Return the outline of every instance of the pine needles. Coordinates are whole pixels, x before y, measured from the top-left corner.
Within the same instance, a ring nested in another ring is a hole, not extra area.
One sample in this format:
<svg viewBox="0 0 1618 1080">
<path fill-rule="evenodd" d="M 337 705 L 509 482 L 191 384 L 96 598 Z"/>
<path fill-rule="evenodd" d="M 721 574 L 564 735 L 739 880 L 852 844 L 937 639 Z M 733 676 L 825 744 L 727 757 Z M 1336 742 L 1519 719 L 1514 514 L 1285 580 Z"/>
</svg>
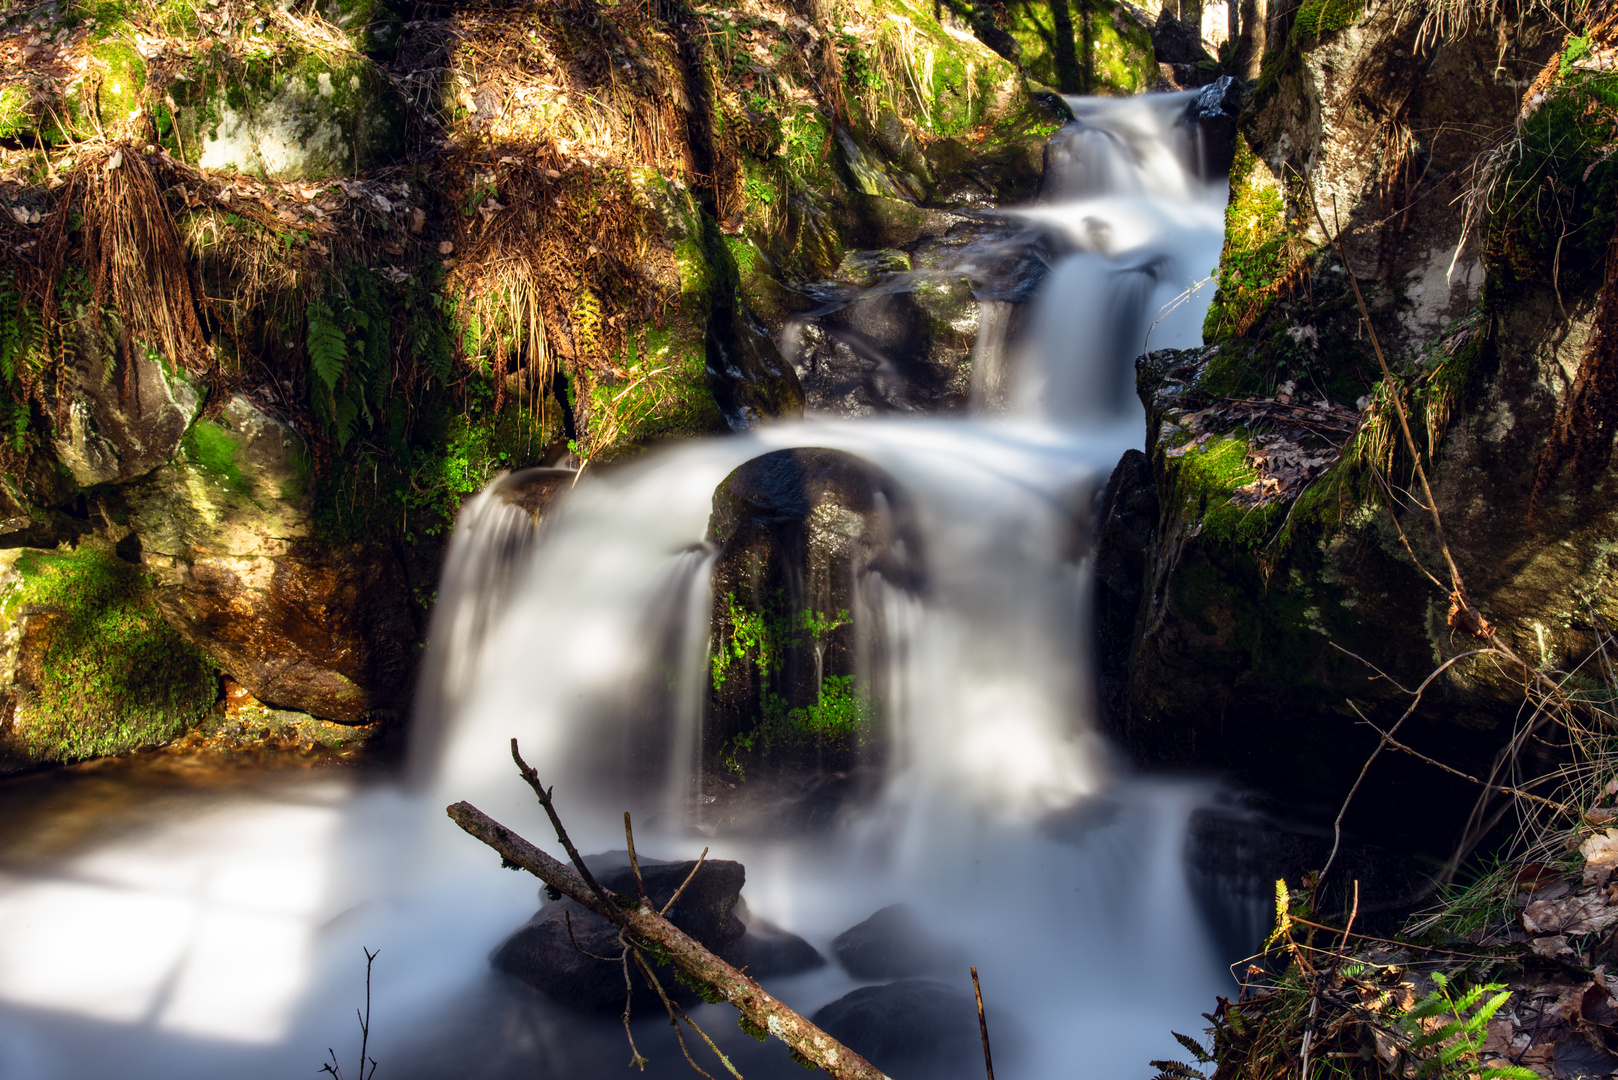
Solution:
<svg viewBox="0 0 1618 1080">
<path fill-rule="evenodd" d="M 196 375 L 210 368 L 213 357 L 198 315 L 198 304 L 179 235 L 163 201 L 151 160 L 132 145 L 114 144 L 102 153 L 83 153 L 68 176 L 65 189 L 47 225 L 40 245 L 46 256 L 39 282 L 42 316 L 48 321 L 57 316 L 57 275 L 67 264 L 70 238 L 76 230 L 81 236 L 78 256 L 93 289 L 92 316 L 99 330 L 105 310 L 116 313 L 119 351 L 126 371 L 134 348 L 152 348 Z"/>
</svg>

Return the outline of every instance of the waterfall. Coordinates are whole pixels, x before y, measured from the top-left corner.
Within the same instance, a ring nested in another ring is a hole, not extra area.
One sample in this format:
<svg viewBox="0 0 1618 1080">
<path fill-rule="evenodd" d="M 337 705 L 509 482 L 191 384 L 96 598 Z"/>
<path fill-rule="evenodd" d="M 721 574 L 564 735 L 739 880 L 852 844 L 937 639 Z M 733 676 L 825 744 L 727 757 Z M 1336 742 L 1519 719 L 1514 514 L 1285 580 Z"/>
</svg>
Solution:
<svg viewBox="0 0 1618 1080">
<path fill-rule="evenodd" d="M 536 908 L 536 882 L 512 873 L 443 818 L 443 805 L 464 798 L 543 844 L 552 840 L 507 753 L 516 736 L 584 851 L 621 849 L 623 812 L 634 814 L 641 851 L 672 860 L 710 852 L 746 864 L 748 908 L 819 947 L 885 905 L 904 900 L 939 938 L 982 972 L 1002 1078 L 1146 1076 L 1148 1059 L 1178 1056 L 1170 1029 L 1189 1030 L 1228 982 L 1189 892 L 1183 860 L 1186 820 L 1210 794 L 1205 784 L 1130 775 L 1098 733 L 1089 656 L 1090 506 L 1118 456 L 1143 438 L 1131 362 L 1144 348 L 1196 345 L 1210 290 L 1193 288 L 1218 262 L 1224 184 L 1198 177 L 1194 136 L 1179 123 L 1189 95 L 1071 101 L 1077 119 L 1052 141 L 1046 190 L 1035 205 L 1010 212 L 1057 257 L 1025 317 L 1003 301 L 986 302 L 974 373 L 975 413 L 959 418 L 815 419 L 665 448 L 569 485 L 543 526 L 509 498 L 524 477 L 502 479 L 466 506 L 448 554 L 424 677 L 410 782 L 334 794 L 330 780 L 266 799 L 294 838 L 284 865 L 319 867 L 294 897 L 238 883 L 222 923 L 209 875 L 164 910 L 200 920 L 154 961 L 130 961 L 117 1007 L 77 1006 L 70 988 L 41 1001 L 5 965 L 48 962 L 0 929 L 0 1074 L 23 1077 L 88 1075 L 281 1076 L 317 1069 L 323 1047 L 353 1044 L 359 946 L 381 948 L 372 1049 L 389 1077 L 609 1076 L 629 1059 L 616 1018 L 581 1017 L 489 975 L 488 952 Z M 845 451 L 891 478 L 926 552 L 923 584 L 871 580 L 854 614 L 889 745 L 874 789 L 818 831 L 723 830 L 705 816 L 701 781 L 714 547 L 706 537 L 715 489 L 739 466 L 765 453 L 804 446 Z M 233 834 L 192 822 L 86 866 L 109 880 L 135 881 L 153 865 L 226 865 Z M 750 1078 L 800 1075 L 779 1048 L 756 1048 L 712 1005 L 693 1012 Z M 269 998 L 225 977 L 235 953 L 272 932 L 288 943 Z M 772 992 L 807 1013 L 860 985 L 835 965 L 769 983 Z M 53 897 L 84 890 L 0 883 L 0 914 L 49 925 Z M 678 1051 L 655 1020 L 638 1036 L 658 1078 L 689 1075 Z"/>
</svg>

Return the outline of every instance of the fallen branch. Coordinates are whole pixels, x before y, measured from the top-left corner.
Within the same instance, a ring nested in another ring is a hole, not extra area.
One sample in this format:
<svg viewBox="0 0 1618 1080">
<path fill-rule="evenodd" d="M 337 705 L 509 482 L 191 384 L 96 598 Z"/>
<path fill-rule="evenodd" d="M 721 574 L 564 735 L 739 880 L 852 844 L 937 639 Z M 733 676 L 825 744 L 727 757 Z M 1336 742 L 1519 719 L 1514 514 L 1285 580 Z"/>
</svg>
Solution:
<svg viewBox="0 0 1618 1080">
<path fill-rule="evenodd" d="M 626 942 L 656 949 L 687 974 L 713 989 L 753 1026 L 776 1036 L 806 1061 L 826 1071 L 834 1080 L 888 1080 L 877 1068 L 765 991 L 758 983 L 719 958 L 657 912 L 644 898 L 608 898 L 599 886 L 594 889 L 575 871 L 468 803 L 460 802 L 447 807 L 447 813 L 462 829 L 500 854 L 505 864 L 527 870 L 553 888 L 625 930 Z M 549 803 L 549 792 L 532 779 L 536 792 L 545 791 L 542 801 L 561 833 Z M 525 768 L 525 780 L 533 772 Z"/>
</svg>

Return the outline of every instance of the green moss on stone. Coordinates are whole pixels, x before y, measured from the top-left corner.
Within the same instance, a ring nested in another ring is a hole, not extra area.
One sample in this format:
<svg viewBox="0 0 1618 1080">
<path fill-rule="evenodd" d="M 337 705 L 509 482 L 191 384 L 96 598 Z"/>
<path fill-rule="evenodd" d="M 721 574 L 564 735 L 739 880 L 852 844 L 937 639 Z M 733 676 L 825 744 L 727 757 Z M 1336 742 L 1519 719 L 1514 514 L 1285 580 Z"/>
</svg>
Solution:
<svg viewBox="0 0 1618 1080">
<path fill-rule="evenodd" d="M 171 740 L 202 715 L 216 699 L 216 688 L 210 662 L 161 618 L 154 603 L 149 579 L 135 568 L 103 552 L 84 547 L 69 553 L 28 551 L 15 564 L 22 581 L 6 603 L 12 613 L 48 621 L 27 636 L 44 644 L 37 657 L 25 655 L 22 662 L 34 693 L 23 704 L 15 735 L 33 757 L 50 760 L 73 760 L 125 752 Z"/>
<path fill-rule="evenodd" d="M 223 426 L 202 418 L 193 424 L 182 438 L 182 446 L 188 460 L 202 471 L 218 477 L 231 489 L 251 498 L 252 486 L 240 469 L 238 462 L 240 436 Z"/>
</svg>

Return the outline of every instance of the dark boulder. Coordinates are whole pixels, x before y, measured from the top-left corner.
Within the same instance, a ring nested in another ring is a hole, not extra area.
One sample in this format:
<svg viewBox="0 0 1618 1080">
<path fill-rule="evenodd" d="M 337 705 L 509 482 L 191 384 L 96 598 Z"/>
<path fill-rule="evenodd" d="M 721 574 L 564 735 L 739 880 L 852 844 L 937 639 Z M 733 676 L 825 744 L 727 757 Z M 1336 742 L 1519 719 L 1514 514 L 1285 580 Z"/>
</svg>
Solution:
<svg viewBox="0 0 1618 1080">
<path fill-rule="evenodd" d="M 862 979 L 902 979 L 959 968 L 964 964 L 958 949 L 933 937 L 922 925 L 914 909 L 904 904 L 896 904 L 881 909 L 864 921 L 838 935 L 833 941 L 833 950 L 839 962 L 850 975 Z"/>
<path fill-rule="evenodd" d="M 714 311 L 708 323 L 706 346 L 708 386 L 729 427 L 735 431 L 747 430 L 769 419 L 802 417 L 804 406 L 804 391 L 792 366 L 782 358 L 765 325 L 748 307 L 729 303 Z"/>
<path fill-rule="evenodd" d="M 880 670 L 879 663 L 860 664 L 856 651 L 861 642 L 881 642 L 880 626 L 856 636 L 853 619 L 880 619 L 880 583 L 911 591 L 924 587 L 923 553 L 907 497 L 883 471 L 845 452 L 800 447 L 764 455 L 736 469 L 716 490 L 707 539 L 721 549 L 712 574 L 716 657 L 703 743 L 712 757 L 703 770 L 705 795 L 731 800 L 738 780 L 846 774 L 881 753 L 880 732 L 866 729 L 862 702 L 878 690 L 854 681 L 857 672 Z M 703 812 L 711 820 L 724 818 L 724 805 Z M 829 791 L 823 783 L 803 790 Z"/>
<path fill-rule="evenodd" d="M 973 999 L 940 983 L 923 980 L 906 980 L 858 989 L 821 1008 L 811 1018 L 813 1022 L 896 1080 L 953 1080 L 982 1076 L 983 1060 Z"/>
<path fill-rule="evenodd" d="M 824 963 L 814 949 L 801 939 L 760 919 L 750 919 L 739 893 L 746 879 L 743 864 L 727 860 L 708 860 L 693 878 L 694 861 L 664 863 L 642 860 L 642 878 L 652 904 L 660 910 L 690 876 L 690 881 L 667 915 L 674 924 L 732 965 L 746 966 L 754 977 L 796 973 Z M 568 898 L 546 903 L 533 918 L 498 947 L 491 960 L 494 967 L 580 1011 L 613 1011 L 623 1008 L 625 993 L 622 966 L 599 958 L 618 959 L 622 950 L 616 926 Z M 607 891 L 634 897 L 637 891 L 630 867 L 623 865 L 593 872 Z M 670 996 L 686 1003 L 697 999 L 695 993 L 677 981 L 671 968 L 657 968 L 660 983 Z M 658 998 L 637 972 L 633 977 L 636 1008 L 658 1008 Z"/>
<path fill-rule="evenodd" d="M 1235 153 L 1238 118 L 1246 98 L 1245 85 L 1233 76 L 1226 75 L 1203 87 L 1187 107 L 1186 119 L 1199 133 L 1202 175 L 1210 179 L 1229 175 Z"/>
</svg>

